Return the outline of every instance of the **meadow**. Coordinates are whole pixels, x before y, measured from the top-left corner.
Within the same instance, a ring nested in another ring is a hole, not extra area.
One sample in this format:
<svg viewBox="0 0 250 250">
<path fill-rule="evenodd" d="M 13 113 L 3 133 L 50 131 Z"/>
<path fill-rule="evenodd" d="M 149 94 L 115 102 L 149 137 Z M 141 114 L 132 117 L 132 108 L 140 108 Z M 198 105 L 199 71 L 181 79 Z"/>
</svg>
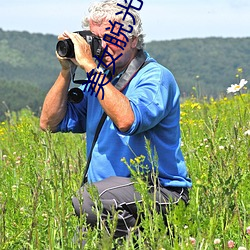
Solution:
<svg viewBox="0 0 250 250">
<path fill-rule="evenodd" d="M 181 105 L 182 148 L 193 183 L 193 187 L 190 191 L 190 203 L 186 208 L 181 204 L 170 209 L 167 219 L 170 225 L 164 225 L 162 215 L 157 214 L 154 209 L 154 203 L 147 195 L 146 185 L 142 184 L 138 186 L 138 190 L 143 194 L 144 202 L 138 209 L 144 214 L 139 234 L 131 233 L 127 238 L 118 242 L 113 240 L 112 233 L 116 224 L 108 221 L 111 231 L 111 236 L 103 229 L 101 222 L 98 230 L 89 228 L 86 234 L 87 242 L 86 249 L 145 249 L 161 250 L 178 249 L 250 249 L 250 100 L 250 94 L 237 92 L 215 100 L 211 98 L 191 98 L 186 100 Z M 48 249 L 52 250 L 61 249 L 81 249 L 76 238 L 82 236 L 77 233 L 76 228 L 85 224 L 84 215 L 79 221 L 75 216 L 71 202 L 71 198 L 79 188 L 82 180 L 82 175 L 86 161 L 85 154 L 85 139 L 83 134 L 53 134 L 40 131 L 39 126 L 39 120 L 28 108 L 16 113 L 6 112 L 6 121 L 0 122 L 0 249 L 12 250 L 29 249 Z M 143 164 L 143 157 L 139 156 L 126 164 L 139 166 Z M 141 178 L 135 172 L 135 178 Z M 101 209 L 97 199 L 97 207 Z"/>
</svg>

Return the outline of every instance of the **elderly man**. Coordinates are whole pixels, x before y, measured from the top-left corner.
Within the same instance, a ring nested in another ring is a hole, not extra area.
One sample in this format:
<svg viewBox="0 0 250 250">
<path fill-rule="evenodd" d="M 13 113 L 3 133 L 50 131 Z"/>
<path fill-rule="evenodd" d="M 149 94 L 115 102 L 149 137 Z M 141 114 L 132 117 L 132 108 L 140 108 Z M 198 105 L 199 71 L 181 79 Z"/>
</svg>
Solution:
<svg viewBox="0 0 250 250">
<path fill-rule="evenodd" d="M 122 5 L 119 1 L 107 0 L 92 4 L 89 10 L 89 14 L 83 21 L 84 29 L 88 29 L 97 37 L 102 39 L 103 54 L 101 58 L 93 57 L 89 43 L 78 33 L 65 32 L 58 40 L 70 39 L 74 45 L 75 58 L 64 58 L 57 55 L 58 59 L 61 64 L 61 70 L 56 81 L 45 98 L 40 121 L 40 125 L 43 130 L 80 133 L 87 133 L 87 147 L 88 167 L 85 180 L 97 188 L 103 208 L 101 219 L 105 220 L 108 214 L 112 220 L 113 211 L 119 211 L 117 227 L 115 237 L 125 236 L 134 227 L 137 220 L 137 212 L 136 203 L 141 201 L 140 193 L 136 191 L 129 167 L 120 160 L 124 159 L 128 162 L 138 156 L 145 155 L 143 164 L 148 167 L 141 170 L 145 176 L 150 176 L 150 172 L 157 172 L 156 198 L 157 208 L 165 213 L 167 205 L 181 201 L 188 203 L 188 188 L 192 187 L 191 181 L 188 177 L 185 162 L 181 151 L 179 89 L 175 80 L 170 71 L 158 63 L 145 52 L 141 20 L 137 10 L 141 9 L 143 2 L 139 1 L 140 7 Z M 79 103 L 69 102 L 68 97 L 68 92 L 72 76 L 71 71 L 76 66 L 87 73 L 91 91 L 86 91 L 85 85 L 78 88 L 85 93 L 83 98 Z M 84 181 L 79 193 L 82 197 L 82 203 L 77 197 L 73 198 L 73 205 L 78 216 L 85 214 L 88 224 L 95 226 L 97 221 L 96 215 L 93 210 L 94 203 L 91 199 Z M 150 143 L 151 152 L 157 152 L 157 163 L 153 166 L 146 148 L 146 141 Z M 102 86 L 103 95 L 100 95 L 99 86 Z M 151 186 L 152 182 L 149 177 L 147 185 Z M 154 188 L 149 188 L 153 198 Z M 91 95 L 94 90 L 97 95 Z M 102 119 L 102 125 L 98 122 Z M 95 133 L 98 127 L 99 133 Z"/>
</svg>

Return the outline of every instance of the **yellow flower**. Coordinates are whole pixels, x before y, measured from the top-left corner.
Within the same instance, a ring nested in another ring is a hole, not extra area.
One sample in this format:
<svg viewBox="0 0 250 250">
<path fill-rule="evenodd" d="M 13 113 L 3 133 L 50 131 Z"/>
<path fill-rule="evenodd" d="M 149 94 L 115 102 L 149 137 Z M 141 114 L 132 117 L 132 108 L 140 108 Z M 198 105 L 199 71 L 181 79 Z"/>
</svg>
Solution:
<svg viewBox="0 0 250 250">
<path fill-rule="evenodd" d="M 191 106 L 192 109 L 198 108 L 196 109 L 201 109 L 201 105 L 200 107 L 199 103 L 195 103 L 191 104 Z"/>
<path fill-rule="evenodd" d="M 130 163 L 131 165 L 135 165 L 135 161 L 132 159 L 130 159 Z"/>
<path fill-rule="evenodd" d="M 141 161 L 140 157 L 136 157 L 135 160 L 138 165 L 139 163 L 140 165 Z"/>
<path fill-rule="evenodd" d="M 243 73 L 243 68 L 239 68 L 237 69 L 238 73 Z"/>
</svg>

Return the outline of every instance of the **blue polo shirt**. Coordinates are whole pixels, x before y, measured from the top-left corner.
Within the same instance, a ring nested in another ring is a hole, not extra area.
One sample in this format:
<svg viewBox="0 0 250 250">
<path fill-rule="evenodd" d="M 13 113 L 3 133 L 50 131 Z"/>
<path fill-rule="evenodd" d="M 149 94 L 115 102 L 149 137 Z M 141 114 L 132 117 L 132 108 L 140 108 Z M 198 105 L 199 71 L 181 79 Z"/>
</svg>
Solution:
<svg viewBox="0 0 250 250">
<path fill-rule="evenodd" d="M 88 182 L 94 182 L 99 181 L 111 176 L 115 176 L 130 177 L 130 171 L 126 165 L 120 159 L 125 158 L 128 163 L 137 156 L 144 155 L 145 157 L 144 165 L 152 169 L 152 164 L 147 153 L 145 139 L 149 140 L 151 148 L 151 152 L 156 152 L 158 164 L 157 169 L 160 181 L 163 186 L 183 187 L 191 187 L 191 181 L 187 176 L 187 170 L 181 150 L 181 143 L 179 119 L 180 119 L 179 89 L 175 80 L 171 72 L 161 65 L 148 55 L 146 60 L 151 62 L 141 69 L 122 92 L 129 100 L 134 113 L 135 119 L 133 124 L 129 130 L 124 133 L 118 130 L 115 125 L 109 117 L 106 118 L 93 151 L 88 173 Z M 86 133 L 87 137 L 87 156 L 89 154 L 96 129 L 103 112 L 103 110 L 97 98 L 89 92 L 84 92 L 84 99 L 79 104 L 69 103 L 65 117 L 58 127 L 58 131 L 65 132 Z M 117 81 L 119 76 L 112 81 L 113 85 Z M 80 87 L 84 90 L 84 85 Z"/>
</svg>

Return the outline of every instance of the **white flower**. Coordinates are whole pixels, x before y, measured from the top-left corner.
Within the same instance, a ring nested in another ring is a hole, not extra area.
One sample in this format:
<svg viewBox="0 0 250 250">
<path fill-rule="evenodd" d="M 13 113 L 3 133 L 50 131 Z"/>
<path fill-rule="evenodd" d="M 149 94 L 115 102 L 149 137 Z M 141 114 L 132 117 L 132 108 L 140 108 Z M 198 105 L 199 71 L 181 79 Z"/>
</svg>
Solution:
<svg viewBox="0 0 250 250">
<path fill-rule="evenodd" d="M 23 214 L 25 211 L 24 207 L 21 207 L 20 209 L 20 213 Z"/>
<path fill-rule="evenodd" d="M 238 84 L 232 84 L 231 87 L 227 88 L 227 93 L 234 93 L 239 91 L 246 85 L 248 81 L 244 80 L 246 79 L 241 79 L 240 83 Z"/>
<path fill-rule="evenodd" d="M 196 244 L 196 239 L 194 237 L 190 237 L 189 239 L 191 244 L 194 245 Z"/>
<path fill-rule="evenodd" d="M 237 249 L 240 250 L 247 250 L 246 247 L 243 247 L 241 246 Z"/>
<path fill-rule="evenodd" d="M 218 238 L 217 238 L 215 239 L 214 240 L 214 244 L 220 244 L 221 242 L 222 241 Z"/>
<path fill-rule="evenodd" d="M 250 130 L 248 130 L 244 132 L 245 137 L 246 136 L 250 136 Z"/>
</svg>

